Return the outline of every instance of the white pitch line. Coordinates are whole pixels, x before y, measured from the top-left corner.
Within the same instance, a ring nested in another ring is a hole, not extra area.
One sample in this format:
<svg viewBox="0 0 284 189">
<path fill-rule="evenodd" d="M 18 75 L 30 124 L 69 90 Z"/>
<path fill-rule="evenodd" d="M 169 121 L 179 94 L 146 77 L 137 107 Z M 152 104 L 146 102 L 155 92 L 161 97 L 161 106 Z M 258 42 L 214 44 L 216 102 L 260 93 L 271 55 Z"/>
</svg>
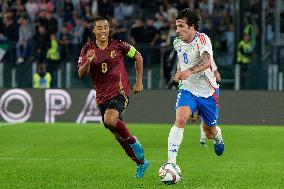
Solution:
<svg viewBox="0 0 284 189">
<path fill-rule="evenodd" d="M 3 127 L 13 125 L 20 124 L 18 123 L 2 123 L 1 125 L 0 123 L 0 127 Z"/>
<path fill-rule="evenodd" d="M 51 161 L 56 160 L 77 161 L 102 161 L 98 159 L 88 158 L 57 158 L 59 159 L 55 158 L 29 158 L 13 157 L 0 157 L 0 160 L 27 160 L 44 161 Z M 102 160 L 108 162 L 115 161 L 117 160 Z M 121 160 L 119 161 L 123 161 L 125 160 Z"/>
<path fill-rule="evenodd" d="M 55 158 L 28 158 L 12 157 L 0 157 L 0 161 L 3 160 L 25 160 L 42 161 L 52 161 L 56 160 L 71 161 L 86 161 L 103 162 L 127 162 L 130 160 L 126 159 L 125 160 L 119 159 L 112 159 L 114 160 L 108 159 L 101 159 L 85 158 L 57 158 L 59 159 Z M 151 162 L 154 161 L 156 160 L 151 160 Z"/>
</svg>

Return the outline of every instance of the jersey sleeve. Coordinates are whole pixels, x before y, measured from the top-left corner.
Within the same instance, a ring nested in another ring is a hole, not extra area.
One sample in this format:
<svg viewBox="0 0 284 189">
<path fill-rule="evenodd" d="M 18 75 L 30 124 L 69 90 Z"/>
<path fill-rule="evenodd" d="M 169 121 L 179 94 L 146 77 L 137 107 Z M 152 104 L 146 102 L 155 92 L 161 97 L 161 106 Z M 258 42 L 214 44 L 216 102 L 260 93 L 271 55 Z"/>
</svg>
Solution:
<svg viewBox="0 0 284 189">
<path fill-rule="evenodd" d="M 178 51 L 178 47 L 180 46 L 181 40 L 179 37 L 175 37 L 173 41 L 173 46 L 176 51 Z"/>
<path fill-rule="evenodd" d="M 201 57 L 202 53 L 206 51 L 207 52 L 212 56 L 210 57 L 213 57 L 213 53 L 211 41 L 209 37 L 205 34 L 203 33 L 199 33 L 198 36 L 197 42 L 200 54 Z"/>
<path fill-rule="evenodd" d="M 88 43 L 84 45 L 81 50 L 80 55 L 78 59 L 77 68 L 78 69 L 83 66 L 86 62 L 86 55 L 89 48 L 91 44 L 89 43 Z"/>
<path fill-rule="evenodd" d="M 214 59 L 213 60 L 211 66 L 212 64 L 212 70 L 214 73 L 217 69 L 218 71 L 218 68 Z"/>
<path fill-rule="evenodd" d="M 132 58 L 134 57 L 137 50 L 131 45 L 129 43 L 120 41 L 120 46 L 122 50 L 126 55 L 127 57 Z"/>
</svg>

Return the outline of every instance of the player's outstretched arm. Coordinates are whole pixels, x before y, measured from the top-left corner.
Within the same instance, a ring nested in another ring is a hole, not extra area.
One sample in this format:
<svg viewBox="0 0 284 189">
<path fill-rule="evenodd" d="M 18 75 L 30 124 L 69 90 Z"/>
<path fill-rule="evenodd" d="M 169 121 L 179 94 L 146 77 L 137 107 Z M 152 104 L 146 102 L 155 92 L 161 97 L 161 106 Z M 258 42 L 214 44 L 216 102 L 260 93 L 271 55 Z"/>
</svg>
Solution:
<svg viewBox="0 0 284 189">
<path fill-rule="evenodd" d="M 81 78 L 89 74 L 90 72 L 90 65 L 95 56 L 95 54 L 94 50 L 91 50 L 87 52 L 86 59 L 86 63 L 78 69 L 78 74 L 80 78 Z"/>
<path fill-rule="evenodd" d="M 143 91 L 143 85 L 142 81 L 143 73 L 143 59 L 141 55 L 138 51 L 136 51 L 134 56 L 134 60 L 136 61 L 135 67 L 136 71 L 136 80 L 133 88 L 134 92 L 134 94 L 136 94 Z"/>
<path fill-rule="evenodd" d="M 184 71 L 182 71 L 179 77 L 180 81 L 181 80 L 187 79 L 190 75 L 197 73 L 206 69 L 210 67 L 211 61 L 211 55 L 206 51 L 202 53 L 201 57 L 199 62 L 192 67 Z"/>
</svg>

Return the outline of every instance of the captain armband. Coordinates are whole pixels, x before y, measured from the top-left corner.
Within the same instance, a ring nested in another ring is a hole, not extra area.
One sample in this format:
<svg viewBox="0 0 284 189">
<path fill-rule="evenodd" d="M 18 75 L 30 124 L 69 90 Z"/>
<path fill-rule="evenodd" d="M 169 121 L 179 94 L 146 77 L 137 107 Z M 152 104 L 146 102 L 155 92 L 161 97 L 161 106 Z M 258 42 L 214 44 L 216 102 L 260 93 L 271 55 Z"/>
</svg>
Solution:
<svg viewBox="0 0 284 189">
<path fill-rule="evenodd" d="M 133 58 L 136 52 L 136 49 L 132 46 L 131 46 L 129 51 L 128 51 L 127 55 L 129 58 Z"/>
</svg>

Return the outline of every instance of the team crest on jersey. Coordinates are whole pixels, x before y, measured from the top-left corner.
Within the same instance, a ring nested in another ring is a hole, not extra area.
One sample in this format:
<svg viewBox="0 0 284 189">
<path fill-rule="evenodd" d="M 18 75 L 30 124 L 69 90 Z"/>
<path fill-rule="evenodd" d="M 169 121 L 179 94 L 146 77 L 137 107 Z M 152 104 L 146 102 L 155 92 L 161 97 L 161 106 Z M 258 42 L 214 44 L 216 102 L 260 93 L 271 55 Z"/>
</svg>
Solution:
<svg viewBox="0 0 284 189">
<path fill-rule="evenodd" d="M 113 49 L 110 53 L 110 57 L 113 58 L 117 57 L 116 56 L 116 51 L 114 50 Z"/>
</svg>

